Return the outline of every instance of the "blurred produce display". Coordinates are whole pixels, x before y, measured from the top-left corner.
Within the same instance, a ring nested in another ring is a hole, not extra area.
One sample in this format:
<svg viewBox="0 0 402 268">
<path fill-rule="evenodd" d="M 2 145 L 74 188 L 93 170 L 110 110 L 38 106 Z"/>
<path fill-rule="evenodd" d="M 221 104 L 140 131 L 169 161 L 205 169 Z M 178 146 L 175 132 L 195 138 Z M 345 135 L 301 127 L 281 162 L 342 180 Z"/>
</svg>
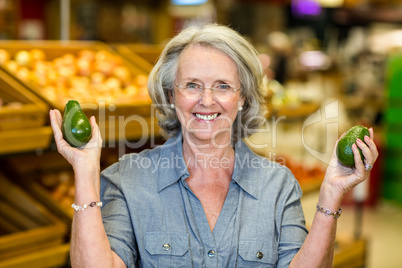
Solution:
<svg viewBox="0 0 402 268">
<path fill-rule="evenodd" d="M 325 175 L 325 167 L 318 162 L 314 163 L 306 163 L 288 155 L 280 154 L 282 155 L 275 155 L 275 158 L 271 159 L 272 160 L 290 169 L 290 170 L 295 177 L 299 183 L 302 189 L 305 194 L 311 192 L 318 190 L 320 187 Z"/>
<path fill-rule="evenodd" d="M 44 124 L 48 109 L 44 102 L 41 100 L 26 88 L 22 86 L 19 82 L 4 71 L 0 69 L 0 130 L 7 130 L 24 128 L 39 127 Z"/>
<path fill-rule="evenodd" d="M 147 89 L 147 76 L 142 73 L 135 72 L 119 55 L 105 49 L 78 48 L 74 50 L 68 50 L 64 52 L 62 46 L 59 50 L 59 55 L 54 55 L 54 53 L 48 53 L 46 48 L 37 48 L 26 46 L 25 48 L 12 50 L 4 48 L 0 50 L 0 65 L 6 70 L 29 86 L 32 86 L 37 93 L 44 97 L 52 103 L 56 103 L 62 106 L 70 99 L 75 99 L 80 102 L 85 103 L 96 103 L 103 100 L 106 104 L 112 103 L 119 104 L 134 103 L 140 101 L 150 101 Z"/>
<path fill-rule="evenodd" d="M 0 98 L 0 110 L 1 108 L 18 109 L 22 109 L 23 105 L 21 102 L 7 102 L 4 100 Z"/>
<path fill-rule="evenodd" d="M 296 178 L 300 183 L 317 182 L 317 181 L 321 182 L 323 179 L 325 175 L 325 169 L 321 166 L 317 164 L 311 165 L 306 165 L 303 163 L 295 160 L 288 156 L 281 156 L 284 165 L 288 167 Z"/>
<path fill-rule="evenodd" d="M 36 182 L 43 187 L 52 199 L 55 202 L 60 205 L 62 210 L 72 217 L 73 211 L 70 205 L 74 203 L 75 194 L 74 173 L 70 170 L 61 170 L 59 171 L 48 172 L 37 177 Z"/>
<path fill-rule="evenodd" d="M 0 68 L 0 154 L 4 154 L 27 151 L 47 148 L 51 141 L 52 132 L 50 126 L 45 126 L 48 114 L 48 108 L 44 101 L 43 101 L 6 72 Z"/>
<path fill-rule="evenodd" d="M 150 135 L 158 134 L 157 120 L 155 116 L 147 88 L 148 75 L 143 66 L 130 61 L 102 42 L 94 41 L 13 41 L 0 41 L 0 76 L 14 82 L 5 93 L 13 92 L 13 88 L 22 88 L 49 106 L 63 111 L 66 103 L 72 99 L 78 101 L 88 117 L 95 116 L 98 121 L 102 136 L 105 141 L 112 142 L 119 140 L 137 140 Z M 45 109 L 45 116 L 48 117 L 48 109 Z"/>
<path fill-rule="evenodd" d="M 66 225 L 28 193 L 13 182 L 13 178 L 6 177 L 4 174 L 0 173 L 0 182 L 2 186 L 0 190 L 0 267 L 43 267 L 44 263 L 52 267 L 60 267 L 64 264 L 68 257 L 69 246 L 66 244 L 65 239 L 68 229 Z"/>
</svg>

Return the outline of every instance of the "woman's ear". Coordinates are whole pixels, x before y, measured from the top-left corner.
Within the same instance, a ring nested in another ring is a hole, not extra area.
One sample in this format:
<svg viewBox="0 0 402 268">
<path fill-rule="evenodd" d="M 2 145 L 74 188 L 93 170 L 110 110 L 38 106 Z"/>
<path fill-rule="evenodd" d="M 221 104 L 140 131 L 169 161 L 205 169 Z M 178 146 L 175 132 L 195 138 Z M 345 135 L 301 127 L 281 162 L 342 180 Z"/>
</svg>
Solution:
<svg viewBox="0 0 402 268">
<path fill-rule="evenodd" d="M 175 102 L 174 94 L 173 90 L 169 90 L 168 92 L 169 102 L 170 104 L 174 104 Z"/>
<path fill-rule="evenodd" d="M 239 99 L 239 104 L 240 106 L 244 106 L 246 99 L 246 97 L 245 96 L 241 96 L 240 101 Z"/>
</svg>

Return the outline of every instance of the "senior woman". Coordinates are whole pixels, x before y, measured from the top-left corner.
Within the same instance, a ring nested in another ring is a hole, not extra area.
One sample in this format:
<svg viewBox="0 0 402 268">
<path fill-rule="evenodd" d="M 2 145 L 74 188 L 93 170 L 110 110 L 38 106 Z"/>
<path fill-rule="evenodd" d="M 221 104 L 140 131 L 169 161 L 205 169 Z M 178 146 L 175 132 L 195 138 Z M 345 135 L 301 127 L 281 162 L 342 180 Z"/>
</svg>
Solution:
<svg viewBox="0 0 402 268">
<path fill-rule="evenodd" d="M 136 154 L 128 154 L 100 174 L 99 164 L 102 141 L 94 118 L 90 118 L 94 136 L 82 150 L 72 148 L 64 141 L 60 130 L 61 116 L 57 110 L 50 111 L 51 122 L 59 152 L 73 165 L 76 182 L 75 212 L 72 229 L 71 254 L 73 266 L 96 267 L 331 267 L 332 262 L 338 212 L 343 195 L 369 176 L 357 148 L 362 150 L 367 164 L 373 164 L 378 155 L 370 128 L 371 138 L 365 138 L 366 145 L 359 139 L 353 147 L 356 164 L 355 168 L 347 168 L 340 165 L 334 153 L 319 194 L 318 208 L 309 233 L 306 229 L 300 200 L 302 193 L 298 183 L 287 168 L 254 154 L 242 140 L 261 126 L 263 115 L 261 90 L 263 71 L 257 53 L 251 45 L 236 32 L 225 26 L 208 25 L 198 28 L 192 27 L 182 31 L 167 44 L 149 77 L 148 87 L 152 99 L 159 111 L 159 123 L 168 140 L 164 145 Z"/>
</svg>

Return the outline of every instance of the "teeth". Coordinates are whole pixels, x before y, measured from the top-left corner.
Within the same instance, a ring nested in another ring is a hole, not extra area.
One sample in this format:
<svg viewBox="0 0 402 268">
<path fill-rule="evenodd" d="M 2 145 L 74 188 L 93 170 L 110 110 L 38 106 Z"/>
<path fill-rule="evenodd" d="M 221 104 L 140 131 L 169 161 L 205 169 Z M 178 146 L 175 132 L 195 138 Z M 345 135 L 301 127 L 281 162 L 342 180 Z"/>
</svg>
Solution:
<svg viewBox="0 0 402 268">
<path fill-rule="evenodd" d="M 216 114 L 208 115 L 196 114 L 196 117 L 203 120 L 207 121 L 215 119 L 218 115 L 218 113 L 214 113 Z"/>
</svg>

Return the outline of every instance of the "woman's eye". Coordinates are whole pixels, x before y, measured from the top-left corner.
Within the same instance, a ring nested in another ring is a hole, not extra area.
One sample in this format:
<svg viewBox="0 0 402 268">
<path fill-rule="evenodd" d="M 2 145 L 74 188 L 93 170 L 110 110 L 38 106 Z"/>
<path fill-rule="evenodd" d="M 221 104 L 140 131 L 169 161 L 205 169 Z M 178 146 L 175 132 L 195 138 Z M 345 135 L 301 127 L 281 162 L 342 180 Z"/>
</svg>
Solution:
<svg viewBox="0 0 402 268">
<path fill-rule="evenodd" d="M 195 83 L 190 82 L 188 83 L 187 84 L 186 88 L 191 89 L 196 89 L 200 88 L 200 85 L 199 85 Z"/>
<path fill-rule="evenodd" d="M 230 85 L 226 84 L 220 84 L 215 87 L 216 88 L 222 90 L 228 90 L 232 87 Z"/>
</svg>

